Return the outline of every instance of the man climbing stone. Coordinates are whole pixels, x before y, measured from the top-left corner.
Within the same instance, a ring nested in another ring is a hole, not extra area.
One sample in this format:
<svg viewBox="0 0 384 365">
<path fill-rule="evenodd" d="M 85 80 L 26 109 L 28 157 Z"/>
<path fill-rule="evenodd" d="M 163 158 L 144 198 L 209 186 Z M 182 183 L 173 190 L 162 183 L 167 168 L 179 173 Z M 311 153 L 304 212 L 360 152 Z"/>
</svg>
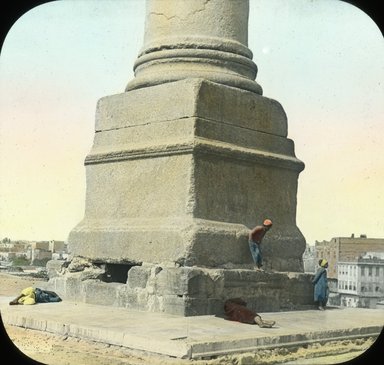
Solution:
<svg viewBox="0 0 384 365">
<path fill-rule="evenodd" d="M 272 227 L 272 221 L 269 219 L 265 219 L 262 226 L 257 226 L 249 232 L 249 245 L 252 257 L 256 265 L 256 270 L 262 270 L 262 258 L 261 245 L 263 238 L 268 230 Z"/>
</svg>

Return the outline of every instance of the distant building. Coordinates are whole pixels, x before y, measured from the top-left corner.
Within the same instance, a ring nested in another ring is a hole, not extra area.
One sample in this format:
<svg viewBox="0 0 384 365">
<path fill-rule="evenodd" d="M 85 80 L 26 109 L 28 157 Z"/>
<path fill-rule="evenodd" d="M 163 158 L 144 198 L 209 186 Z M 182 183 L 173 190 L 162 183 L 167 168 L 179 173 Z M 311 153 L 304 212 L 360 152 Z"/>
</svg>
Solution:
<svg viewBox="0 0 384 365">
<path fill-rule="evenodd" d="M 14 252 L 0 252 L 0 260 L 3 261 L 10 261 L 16 257 L 16 253 Z"/>
<path fill-rule="evenodd" d="M 20 252 L 25 251 L 29 244 L 25 242 L 21 242 L 17 241 L 18 242 L 12 242 L 0 243 L 0 252 Z"/>
<path fill-rule="evenodd" d="M 338 262 L 356 262 L 358 258 L 362 256 L 367 252 L 384 252 L 384 238 L 369 238 L 365 235 L 360 235 L 360 237 L 355 237 L 353 233 L 350 237 L 342 237 L 332 238 L 331 241 L 324 241 L 320 242 L 316 241 L 315 245 L 316 257 L 317 261 L 322 258 L 324 258 L 329 262 L 328 273 L 328 277 L 331 278 L 338 279 Z"/>
<path fill-rule="evenodd" d="M 384 251 L 382 252 L 367 252 L 361 257 L 364 259 L 380 259 L 384 260 Z"/>
<path fill-rule="evenodd" d="M 33 262 L 35 260 L 52 259 L 52 252 L 48 250 L 40 249 L 34 249 L 32 250 L 31 251 L 31 262 Z"/>
<path fill-rule="evenodd" d="M 52 259 L 55 260 L 65 260 L 67 259 L 69 255 L 66 252 L 62 251 L 63 252 L 58 252 L 52 253 Z"/>
<path fill-rule="evenodd" d="M 15 245 L 15 243 L 11 242 L 3 242 L 5 243 L 0 243 L 0 247 L 2 251 L 9 250 L 9 249 L 13 249 Z"/>
<path fill-rule="evenodd" d="M 41 241 L 39 242 L 32 242 L 30 243 L 32 250 L 38 249 L 45 250 L 49 250 L 49 242 L 47 241 Z"/>
<path fill-rule="evenodd" d="M 338 265 L 338 292 L 341 306 L 354 307 L 358 307 L 373 308 L 380 307 L 380 303 L 384 301 L 384 253 L 380 253 L 376 257 L 374 252 L 370 253 L 367 253 L 355 261 L 340 261 Z"/>
<path fill-rule="evenodd" d="M 0 242 L 0 261 L 4 264 L 11 263 L 15 259 L 21 257 L 25 258 L 32 263 L 35 260 L 40 260 L 51 259 L 64 260 L 68 257 L 67 248 L 67 244 L 63 241 L 57 241 L 53 240 L 49 241 L 25 241 L 27 240 L 19 241 L 4 240 Z"/>
<path fill-rule="evenodd" d="M 316 254 L 316 246 L 307 244 L 305 250 L 303 254 L 303 260 L 304 272 L 309 273 L 315 273 L 318 265 L 318 260 Z"/>
<path fill-rule="evenodd" d="M 67 250 L 66 249 L 64 241 L 59 241 L 51 240 L 50 242 L 49 240 L 49 245 L 48 250 L 52 252 L 53 253 L 59 252 L 63 252 Z"/>
<path fill-rule="evenodd" d="M 27 252 L 27 256 L 32 262 L 35 260 L 51 259 L 55 256 L 55 259 L 65 259 L 66 255 L 66 246 L 64 241 L 58 241 L 52 240 L 50 241 L 32 242 L 28 251 Z"/>
</svg>

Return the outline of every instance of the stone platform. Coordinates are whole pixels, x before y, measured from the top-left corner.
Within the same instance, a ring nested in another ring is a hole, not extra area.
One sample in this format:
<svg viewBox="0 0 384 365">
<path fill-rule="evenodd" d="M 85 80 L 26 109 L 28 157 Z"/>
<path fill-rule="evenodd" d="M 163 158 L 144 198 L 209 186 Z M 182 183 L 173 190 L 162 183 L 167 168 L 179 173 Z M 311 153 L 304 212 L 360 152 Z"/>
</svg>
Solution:
<svg viewBox="0 0 384 365">
<path fill-rule="evenodd" d="M 265 349 L 304 347 L 312 344 L 371 337 L 377 339 L 384 326 L 384 311 L 358 308 L 333 308 L 323 311 L 313 310 L 266 313 L 260 313 L 263 319 L 276 321 L 275 327 L 271 329 L 228 321 L 220 317 L 211 315 L 186 317 L 167 314 L 136 311 L 123 308 L 103 306 L 65 301 L 58 303 L 38 304 L 31 306 L 9 306 L 10 297 L 0 297 L 0 305 L 1 317 L 4 324 L 11 325 L 109 344 L 178 358 L 193 359 L 206 358 L 229 354 L 238 354 Z"/>
<path fill-rule="evenodd" d="M 75 259 L 65 268 L 62 261 L 50 261 L 47 265 L 50 281 L 44 285 L 45 289 L 56 291 L 63 299 L 85 303 L 127 308 L 140 311 L 159 312 L 184 316 L 207 315 L 223 315 L 223 303 L 230 298 L 240 297 L 246 301 L 249 308 L 257 312 L 275 312 L 285 310 L 296 310 L 312 308 L 313 304 L 313 286 L 311 282 L 313 275 L 303 273 L 285 272 L 261 272 L 254 269 L 186 267 L 178 267 L 174 265 L 158 264 L 146 264 L 133 266 L 125 265 L 99 265 L 86 260 Z"/>
</svg>

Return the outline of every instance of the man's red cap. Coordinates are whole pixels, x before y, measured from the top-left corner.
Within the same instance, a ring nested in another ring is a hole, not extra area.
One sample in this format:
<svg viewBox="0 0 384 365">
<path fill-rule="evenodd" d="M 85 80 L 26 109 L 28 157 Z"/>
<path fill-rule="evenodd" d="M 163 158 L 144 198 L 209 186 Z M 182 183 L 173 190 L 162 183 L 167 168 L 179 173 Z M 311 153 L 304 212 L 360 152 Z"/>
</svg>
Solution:
<svg viewBox="0 0 384 365">
<path fill-rule="evenodd" d="M 269 219 L 265 219 L 263 223 L 264 226 L 272 226 L 272 221 Z"/>
</svg>

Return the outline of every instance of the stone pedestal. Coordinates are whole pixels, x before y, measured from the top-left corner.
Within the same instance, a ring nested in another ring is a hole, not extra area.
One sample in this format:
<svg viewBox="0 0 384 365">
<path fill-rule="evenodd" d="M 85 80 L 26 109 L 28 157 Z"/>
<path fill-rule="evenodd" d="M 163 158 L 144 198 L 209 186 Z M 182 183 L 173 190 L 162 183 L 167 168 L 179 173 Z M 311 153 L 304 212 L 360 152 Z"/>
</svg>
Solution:
<svg viewBox="0 0 384 365">
<path fill-rule="evenodd" d="M 86 160 L 87 194 L 84 220 L 70 233 L 69 244 L 73 254 L 90 258 L 97 262 L 122 263 L 160 262 L 169 261 L 185 266 L 201 266 L 216 267 L 229 264 L 242 265 L 251 263 L 247 239 L 249 229 L 268 216 L 276 223 L 265 239 L 264 250 L 266 268 L 285 271 L 302 271 L 301 255 L 304 249 L 304 239 L 295 225 L 297 177 L 304 165 L 294 157 L 293 141 L 286 138 L 287 124 L 285 113 L 279 103 L 251 92 L 199 79 L 192 78 L 136 90 L 103 98 L 98 102 L 94 145 Z"/>
<path fill-rule="evenodd" d="M 117 293 L 110 305 L 135 303 L 139 309 L 168 311 L 185 315 L 211 313 L 231 295 L 242 296 L 251 303 L 268 295 L 268 308 L 277 308 L 292 297 L 289 274 L 266 274 L 262 277 L 254 272 L 248 245 L 248 231 L 268 216 L 275 224 L 263 241 L 264 267 L 275 271 L 303 272 L 302 256 L 306 242 L 296 225 L 296 200 L 298 176 L 305 165 L 295 157 L 293 141 L 287 138 L 287 118 L 279 102 L 262 96 L 262 89 L 255 81 L 257 69 L 247 45 L 248 2 L 244 0 L 148 0 L 144 46 L 134 66 L 135 78 L 129 82 L 124 93 L 102 98 L 97 104 L 94 144 L 85 161 L 87 181 L 86 203 L 84 219 L 71 231 L 68 240 L 70 253 L 75 259 L 82 257 L 106 272 L 89 279 L 83 272 L 74 278 L 70 271 L 52 280 L 71 296 L 86 301 L 101 288 L 118 286 Z M 131 277 L 147 269 L 149 280 L 142 289 L 133 286 Z M 92 289 L 86 291 L 85 280 Z M 293 299 L 298 306 L 301 297 Z"/>
</svg>

